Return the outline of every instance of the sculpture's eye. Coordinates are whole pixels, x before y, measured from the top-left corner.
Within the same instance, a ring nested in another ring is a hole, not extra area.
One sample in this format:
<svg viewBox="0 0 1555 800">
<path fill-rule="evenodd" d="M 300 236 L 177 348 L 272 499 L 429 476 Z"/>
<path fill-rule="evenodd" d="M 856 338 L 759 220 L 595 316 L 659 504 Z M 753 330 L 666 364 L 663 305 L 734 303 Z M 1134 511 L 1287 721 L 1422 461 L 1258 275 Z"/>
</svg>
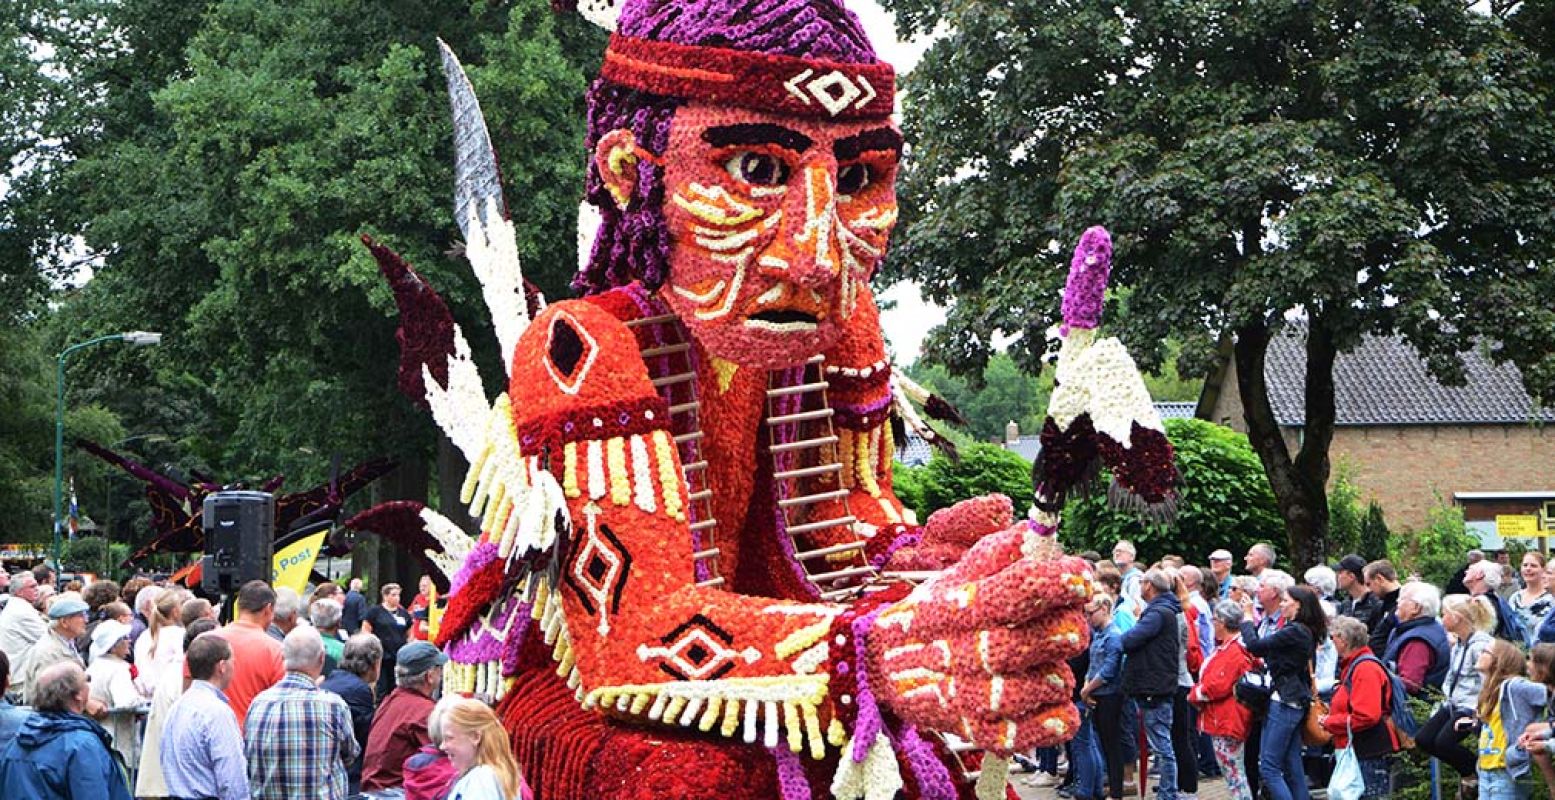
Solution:
<svg viewBox="0 0 1555 800">
<path fill-rule="evenodd" d="M 837 190 L 840 195 L 851 195 L 855 194 L 871 184 L 873 177 L 873 172 L 868 165 L 861 163 L 853 163 L 842 166 L 837 176 Z"/>
<path fill-rule="evenodd" d="M 780 186 L 786 183 L 790 174 L 789 166 L 781 159 L 771 154 L 752 151 L 742 151 L 736 153 L 725 162 L 725 168 L 731 176 L 750 185 L 759 186 Z"/>
</svg>

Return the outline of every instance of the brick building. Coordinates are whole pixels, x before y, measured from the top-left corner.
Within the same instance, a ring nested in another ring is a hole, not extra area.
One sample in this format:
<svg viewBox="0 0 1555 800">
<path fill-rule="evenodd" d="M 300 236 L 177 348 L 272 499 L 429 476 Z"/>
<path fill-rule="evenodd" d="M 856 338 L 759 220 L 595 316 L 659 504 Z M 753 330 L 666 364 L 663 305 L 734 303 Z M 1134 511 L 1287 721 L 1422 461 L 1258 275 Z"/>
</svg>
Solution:
<svg viewBox="0 0 1555 800">
<path fill-rule="evenodd" d="M 1555 410 L 1535 408 L 1514 366 L 1497 366 L 1477 350 L 1464 353 L 1467 385 L 1447 388 L 1433 379 L 1415 350 L 1399 337 L 1367 337 L 1354 351 L 1339 355 L 1334 366 L 1336 425 L 1329 457 L 1336 468 L 1344 462 L 1364 497 L 1378 500 L 1392 529 L 1421 527 L 1437 497 L 1459 504 L 1488 547 L 1500 547 L 1495 532 L 1497 516 L 1555 516 L 1555 432 L 1547 423 L 1555 422 Z M 1293 454 L 1301 438 L 1304 419 L 1304 325 L 1288 325 L 1270 341 L 1265 367 L 1272 409 Z M 1207 378 L 1196 411 L 1198 417 L 1247 431 L 1233 360 L 1225 357 L 1222 368 Z"/>
</svg>

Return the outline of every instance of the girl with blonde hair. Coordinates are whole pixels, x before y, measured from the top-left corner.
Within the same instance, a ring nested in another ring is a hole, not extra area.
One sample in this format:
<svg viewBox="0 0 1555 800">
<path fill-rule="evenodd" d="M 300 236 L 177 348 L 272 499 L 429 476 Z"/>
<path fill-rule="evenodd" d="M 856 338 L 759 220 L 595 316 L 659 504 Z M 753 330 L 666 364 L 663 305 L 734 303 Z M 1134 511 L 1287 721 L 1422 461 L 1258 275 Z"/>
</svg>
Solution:
<svg viewBox="0 0 1555 800">
<path fill-rule="evenodd" d="M 486 704 L 474 699 L 466 698 L 453 704 L 443 715 L 441 748 L 449 757 L 458 776 L 447 800 L 530 800 L 530 791 L 521 776 L 512 752 L 509 738 L 496 715 Z"/>
<path fill-rule="evenodd" d="M 182 605 L 185 595 L 180 590 L 169 588 L 159 593 L 151 607 L 146 632 L 133 642 L 134 662 L 137 671 L 136 684 L 145 697 L 152 696 L 164 670 L 181 664 L 185 631 L 182 625 Z"/>
<path fill-rule="evenodd" d="M 1490 634 L 1496 619 L 1494 610 L 1487 598 L 1453 593 L 1442 599 L 1442 622 L 1453 641 L 1443 688 L 1442 703 L 1416 735 L 1416 745 L 1420 750 L 1450 766 L 1469 785 L 1476 780 L 1477 751 L 1463 743 L 1469 732 L 1458 720 L 1468 719 L 1472 723 L 1483 683 L 1483 675 L 1476 669 L 1481 655 L 1491 647 L 1494 638 Z"/>
</svg>

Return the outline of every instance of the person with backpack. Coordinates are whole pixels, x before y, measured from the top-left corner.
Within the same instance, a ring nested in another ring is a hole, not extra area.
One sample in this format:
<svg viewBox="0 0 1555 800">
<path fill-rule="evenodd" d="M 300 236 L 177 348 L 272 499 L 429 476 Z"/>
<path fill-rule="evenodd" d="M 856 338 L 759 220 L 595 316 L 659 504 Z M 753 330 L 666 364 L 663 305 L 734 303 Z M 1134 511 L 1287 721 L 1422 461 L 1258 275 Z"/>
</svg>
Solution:
<svg viewBox="0 0 1555 800">
<path fill-rule="evenodd" d="M 1273 800 L 1308 800 L 1309 795 L 1302 763 L 1301 727 L 1306 717 L 1312 695 L 1311 665 L 1315 656 L 1316 642 L 1327 635 L 1327 619 L 1317 595 L 1311 588 L 1297 586 L 1287 589 L 1279 606 L 1280 616 L 1288 622 L 1273 633 L 1260 637 L 1257 626 L 1246 620 L 1242 623 L 1242 638 L 1248 652 L 1263 659 L 1270 675 L 1273 690 L 1259 745 L 1259 769 L 1263 790 Z M 1244 615 L 1251 616 L 1251 602 L 1244 604 Z"/>
<path fill-rule="evenodd" d="M 1527 800 L 1531 788 L 1528 779 L 1530 760 L 1528 752 L 1520 740 L 1525 730 L 1548 701 L 1549 688 L 1547 684 L 1555 675 L 1555 645 L 1543 644 L 1534 647 L 1530 664 L 1518 647 L 1504 640 L 1497 640 L 1480 658 L 1478 667 L 1484 677 L 1477 708 L 1479 728 L 1478 795 L 1481 800 Z M 1522 677 L 1525 666 L 1531 666 L 1531 679 Z"/>
<path fill-rule="evenodd" d="M 1388 797 L 1391 792 L 1392 755 L 1400 749 L 1400 737 L 1388 717 L 1397 702 L 1407 703 L 1407 697 L 1393 697 L 1391 676 L 1368 646 L 1369 632 L 1363 623 L 1348 617 L 1338 617 L 1330 621 L 1330 638 L 1339 656 L 1338 679 L 1328 713 L 1318 719 L 1322 727 L 1334 736 L 1333 745 L 1336 750 L 1353 747 L 1365 787 L 1362 797 Z"/>
<path fill-rule="evenodd" d="M 1471 595 L 1484 597 L 1494 605 L 1496 616 L 1496 625 L 1492 632 L 1495 637 L 1525 646 L 1530 638 L 1521 618 L 1497 592 L 1502 582 L 1502 571 L 1499 564 L 1489 561 L 1479 561 L 1469 566 L 1464 578 L 1464 584 Z"/>
<path fill-rule="evenodd" d="M 1442 622 L 1454 641 L 1450 653 L 1448 670 L 1443 686 L 1444 697 L 1440 706 L 1421 728 L 1416 744 L 1420 750 L 1446 764 L 1458 773 L 1466 785 L 1476 783 L 1477 751 L 1463 745 L 1467 732 L 1456 725 L 1459 719 L 1474 717 L 1483 677 L 1476 668 L 1480 656 L 1495 641 L 1489 632 L 1494 623 L 1494 611 L 1488 600 L 1455 593 L 1442 601 Z"/>
<path fill-rule="evenodd" d="M 1440 592 L 1435 586 L 1419 581 L 1411 581 L 1401 587 L 1395 612 L 1397 622 L 1389 636 L 1382 658 L 1386 666 L 1401 678 L 1412 696 L 1426 696 L 1428 692 L 1440 689 L 1447 674 L 1450 658 L 1450 650 L 1445 629 L 1437 618 L 1440 607 Z"/>
</svg>

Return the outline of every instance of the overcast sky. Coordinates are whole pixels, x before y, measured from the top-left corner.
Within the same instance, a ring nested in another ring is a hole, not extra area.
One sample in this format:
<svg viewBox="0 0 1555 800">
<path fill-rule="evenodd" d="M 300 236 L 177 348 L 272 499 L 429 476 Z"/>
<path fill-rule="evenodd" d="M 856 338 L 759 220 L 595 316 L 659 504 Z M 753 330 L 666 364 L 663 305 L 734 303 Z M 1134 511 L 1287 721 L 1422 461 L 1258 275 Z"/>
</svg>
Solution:
<svg viewBox="0 0 1555 800">
<path fill-rule="evenodd" d="M 883 303 L 894 303 L 894 308 L 882 311 L 882 321 L 889 347 L 899 366 L 908 366 L 918 357 L 925 336 L 930 328 L 944 320 L 944 309 L 925 302 L 914 284 L 903 282 L 890 287 L 879 295 Z M 881 8 L 876 0 L 854 0 L 848 4 L 861 19 L 871 37 L 877 53 L 894 66 L 899 75 L 908 71 L 917 63 L 929 43 L 925 38 L 904 43 L 897 39 L 892 15 Z"/>
</svg>

